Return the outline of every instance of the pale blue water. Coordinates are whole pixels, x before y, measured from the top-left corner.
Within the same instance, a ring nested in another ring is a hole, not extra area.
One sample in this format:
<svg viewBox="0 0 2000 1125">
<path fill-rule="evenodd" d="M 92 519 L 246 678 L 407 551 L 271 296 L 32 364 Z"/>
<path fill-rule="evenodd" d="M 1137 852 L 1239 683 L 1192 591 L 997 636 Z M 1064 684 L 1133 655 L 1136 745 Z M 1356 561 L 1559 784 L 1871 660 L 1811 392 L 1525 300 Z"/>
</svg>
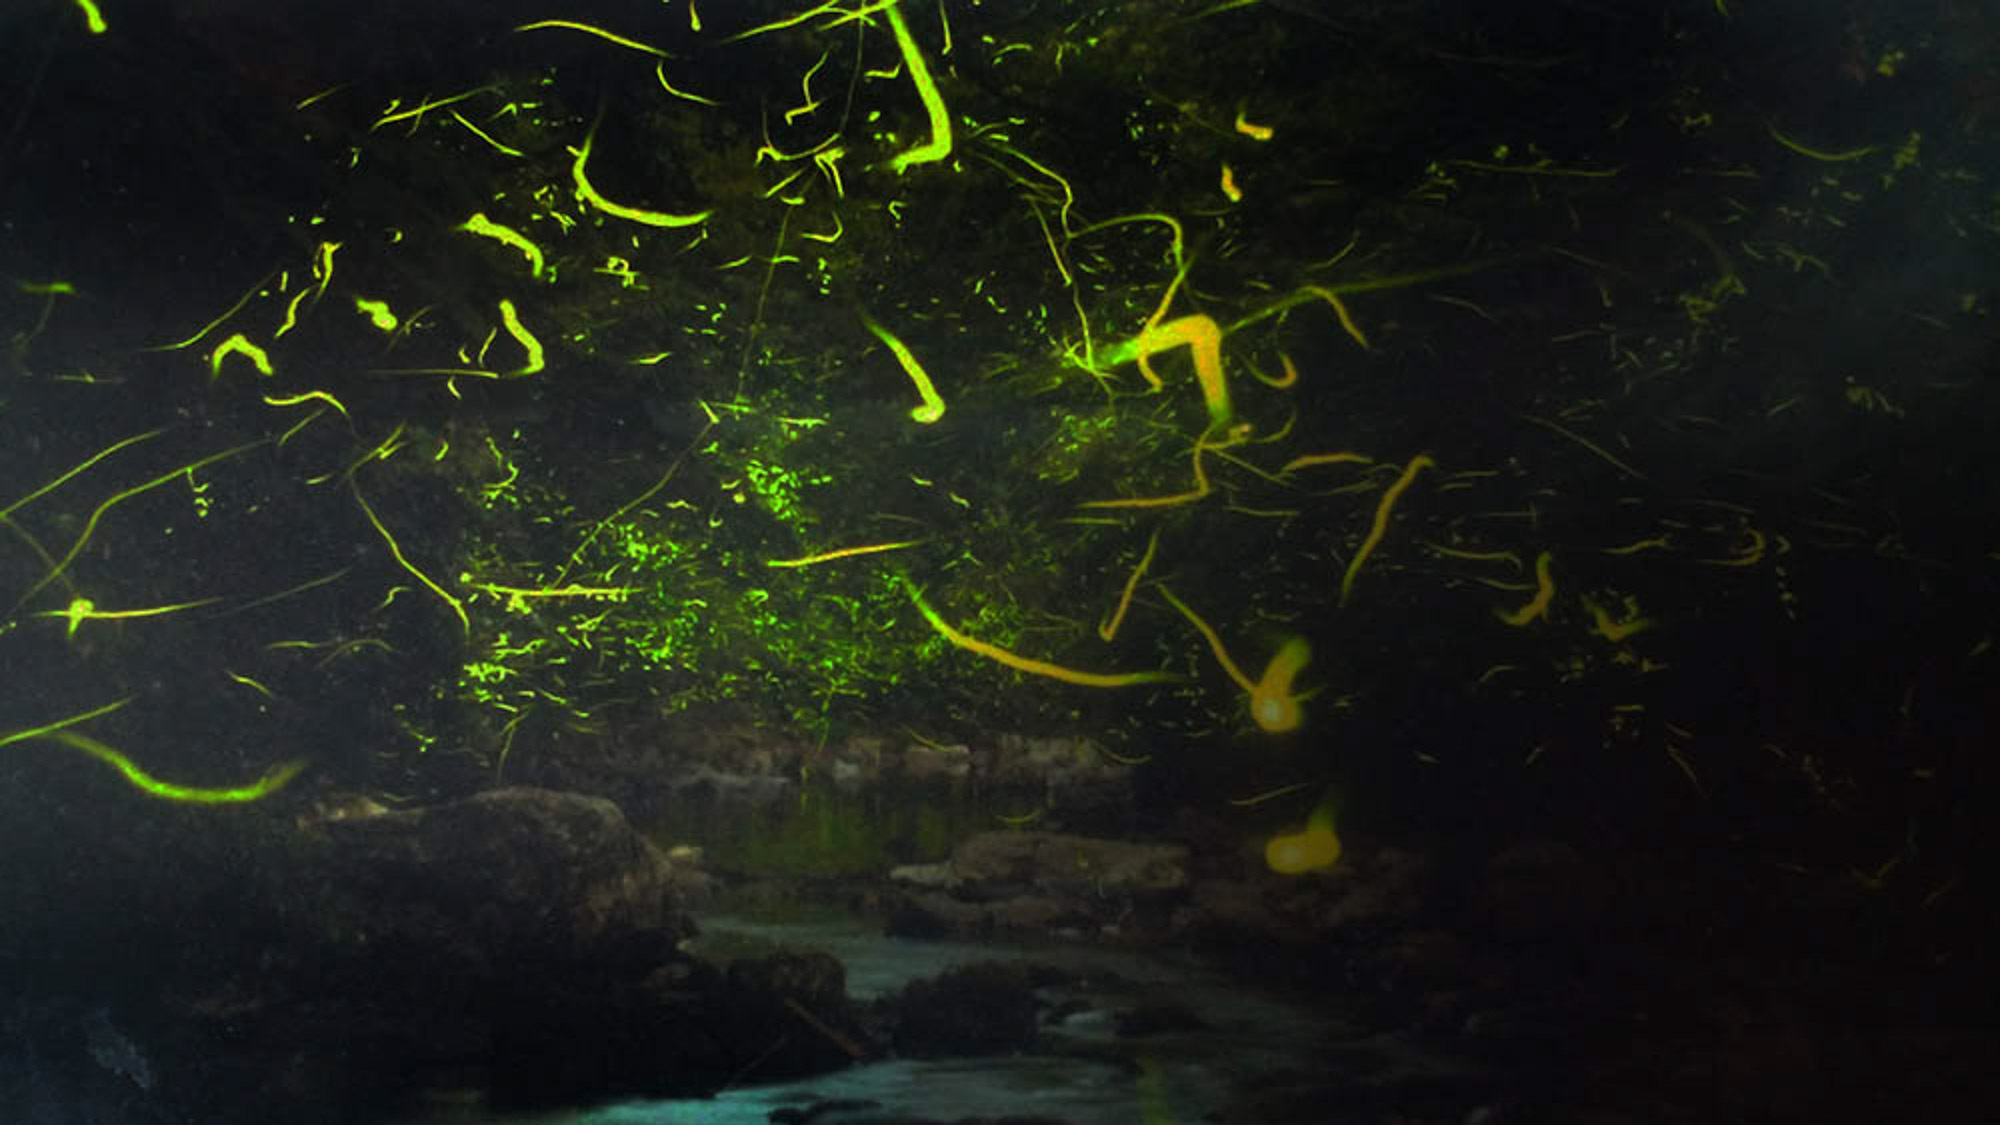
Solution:
<svg viewBox="0 0 2000 1125">
<path fill-rule="evenodd" d="M 1349 1063 L 1365 1057 L 1366 1080 L 1457 1073 L 1450 1063 L 1424 1055 L 1400 1041 L 1369 1037 L 1326 1005 L 1324 995 L 1285 997 L 1249 989 L 1183 957 L 1052 944 L 1030 947 L 886 938 L 853 921 L 775 925 L 720 917 L 702 921 L 710 943 L 749 941 L 825 950 L 847 965 L 850 995 L 864 1002 L 955 966 L 982 961 L 1022 961 L 1051 966 L 1103 982 L 1049 990 L 1052 1000 L 1083 999 L 1094 1007 L 1045 1030 L 1045 1048 L 1032 1055 L 874 1062 L 808 1080 L 742 1087 L 702 1100 L 637 1100 L 555 1112 L 503 1116 L 468 1106 L 409 1119 L 404 1125 L 766 1125 L 773 1110 L 836 1099 L 878 1103 L 865 1111 L 827 1113 L 814 1119 L 816 1125 L 989 1115 L 1044 1115 L 1080 1125 L 1154 1125 L 1196 1122 L 1225 1104 L 1246 1077 L 1264 1073 L 1324 1073 L 1334 1053 Z M 1125 1040 L 1115 1034 L 1111 1012 L 1168 1000 L 1197 1013 L 1210 1028 Z"/>
</svg>

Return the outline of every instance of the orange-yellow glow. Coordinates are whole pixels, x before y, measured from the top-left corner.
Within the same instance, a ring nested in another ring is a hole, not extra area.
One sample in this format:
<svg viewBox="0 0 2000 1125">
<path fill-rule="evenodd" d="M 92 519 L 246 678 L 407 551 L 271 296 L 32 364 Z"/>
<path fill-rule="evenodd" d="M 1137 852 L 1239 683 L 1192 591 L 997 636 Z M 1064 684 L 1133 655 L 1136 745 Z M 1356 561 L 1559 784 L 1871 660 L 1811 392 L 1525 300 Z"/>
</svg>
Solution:
<svg viewBox="0 0 2000 1125">
<path fill-rule="evenodd" d="M 1281 475 L 1290 473 L 1300 469 L 1319 465 L 1343 463 L 1369 464 L 1373 462 L 1372 458 L 1358 453 L 1342 451 L 1330 453 L 1302 455 L 1286 463 L 1279 471 Z"/>
<path fill-rule="evenodd" d="M 1314 809 L 1303 831 L 1275 836 L 1266 842 L 1265 859 L 1268 867 L 1277 874 L 1296 875 L 1330 867 L 1337 862 L 1342 852 L 1342 845 L 1334 829 L 1332 799 L 1330 795 Z"/>
<path fill-rule="evenodd" d="M 907 540 L 863 545 L 831 550 L 796 558 L 767 560 L 765 566 L 775 568 L 800 568 L 845 558 L 904 549 L 919 544 L 922 540 Z"/>
<path fill-rule="evenodd" d="M 1217 428 L 1226 427 L 1234 417 L 1222 367 L 1221 354 L 1221 328 L 1212 318 L 1203 314 L 1190 314 L 1162 324 L 1148 325 L 1137 339 L 1138 362 L 1142 373 L 1155 389 L 1163 387 L 1163 382 L 1151 368 L 1150 359 L 1153 355 L 1185 345 L 1189 348 L 1198 381 L 1213 425 Z"/>
<path fill-rule="evenodd" d="M 1162 584 L 1158 589 L 1164 598 L 1187 618 L 1208 643 L 1218 663 L 1233 682 L 1248 694 L 1251 716 L 1260 728 L 1269 733 L 1280 733 L 1297 729 L 1303 718 L 1298 697 L 1291 694 L 1292 681 L 1310 660 L 1310 645 L 1302 638 L 1290 637 L 1272 658 L 1261 678 L 1254 683 L 1228 653 L 1219 635 L 1209 623 Z"/>
<path fill-rule="evenodd" d="M 1160 530 L 1156 527 L 1150 536 L 1145 550 L 1141 558 L 1129 575 L 1123 587 L 1120 599 L 1111 615 L 1099 624 L 1098 631 L 1100 638 L 1108 642 L 1113 640 L 1127 612 L 1136 589 L 1150 565 L 1157 551 Z"/>
<path fill-rule="evenodd" d="M 1522 627 L 1544 616 L 1553 598 L 1555 590 L 1551 572 L 1552 555 L 1545 551 L 1538 555 L 1535 564 L 1537 591 L 1532 599 L 1518 609 L 1510 611 L 1496 609 L 1495 613 L 1501 621 L 1511 626 Z"/>
<path fill-rule="evenodd" d="M 1250 708 L 1252 716 L 1260 728 L 1269 733 L 1280 733 L 1295 730 L 1301 725 L 1303 716 L 1298 697 L 1292 694 L 1292 685 L 1296 676 L 1310 661 L 1310 646 L 1303 638 L 1294 636 L 1286 640 L 1269 662 L 1263 675 L 1250 690 Z"/>
<path fill-rule="evenodd" d="M 1210 442 L 1205 435 L 1197 440 L 1193 448 L 1192 469 L 1196 484 L 1196 489 L 1179 493 L 1157 496 L 1081 502 L 1078 507 L 1089 508 L 1156 508 L 1174 506 L 1201 500 L 1213 490 L 1202 464 L 1203 452 L 1213 449 L 1228 449 L 1240 443 L 1240 437 L 1230 432 L 1220 442 Z"/>
<path fill-rule="evenodd" d="M 1237 132 L 1254 140 L 1261 141 L 1268 141 L 1274 138 L 1275 132 L 1273 127 L 1249 121 L 1243 111 L 1239 110 L 1234 123 L 1234 127 Z"/>
<path fill-rule="evenodd" d="M 1417 473 L 1427 467 L 1435 467 L 1436 462 L 1426 452 L 1412 459 L 1395 482 L 1385 491 L 1379 504 L 1369 533 L 1350 562 L 1343 577 L 1339 602 L 1344 607 L 1350 596 L 1353 585 L 1363 564 L 1384 537 L 1391 512 L 1396 502 L 1412 483 Z"/>
<path fill-rule="evenodd" d="M 1319 298 L 1333 308 L 1344 331 L 1358 344 L 1365 349 L 1370 347 L 1367 337 L 1357 325 L 1345 304 L 1335 292 L 1324 287 L 1308 285 L 1303 287 L 1303 291 Z"/>
<path fill-rule="evenodd" d="M 1180 678 L 1171 673 L 1157 671 L 1113 674 L 1080 671 L 1036 659 L 1024 657 L 962 633 L 951 626 L 927 604 L 914 586 L 908 586 L 908 593 L 913 603 L 935 631 L 953 645 L 1020 671 L 1083 686 L 1112 688 L 1173 681 Z"/>
</svg>

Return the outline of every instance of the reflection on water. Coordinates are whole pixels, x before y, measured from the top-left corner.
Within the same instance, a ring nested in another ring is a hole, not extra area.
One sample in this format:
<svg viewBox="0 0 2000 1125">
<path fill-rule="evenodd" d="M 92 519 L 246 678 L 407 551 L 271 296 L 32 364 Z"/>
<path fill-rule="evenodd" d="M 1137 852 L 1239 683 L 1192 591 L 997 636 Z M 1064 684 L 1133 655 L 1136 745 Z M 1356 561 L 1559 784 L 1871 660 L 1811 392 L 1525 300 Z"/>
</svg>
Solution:
<svg viewBox="0 0 2000 1125">
<path fill-rule="evenodd" d="M 823 1106 L 810 1120 L 825 1125 L 1009 1115 L 1046 1117 L 1082 1125 L 1154 1125 L 1202 1120 L 1265 1076 L 1321 1074 L 1336 1066 L 1362 1084 L 1444 1078 L 1462 1071 L 1401 1041 L 1366 1035 L 1323 995 L 1288 997 L 1252 990 L 1179 955 L 1070 946 L 917 941 L 881 936 L 859 921 L 839 919 L 784 925 L 723 917 L 703 921 L 703 952 L 714 957 L 736 948 L 808 947 L 834 954 L 847 966 L 849 993 L 864 1003 L 960 965 L 996 960 L 1049 966 L 1070 983 L 1041 991 L 1050 1012 L 1074 1013 L 1048 1022 L 1035 1052 L 1003 1057 L 884 1060 L 808 1080 L 735 1088 L 711 1099 L 626 1101 L 592 1108 L 503 1116 L 468 1107 L 411 1117 L 405 1125 L 763 1125 L 775 1114 Z M 1116 1014 L 1171 1002 L 1193 1014 L 1205 1026 L 1130 1039 L 1117 1034 Z"/>
</svg>

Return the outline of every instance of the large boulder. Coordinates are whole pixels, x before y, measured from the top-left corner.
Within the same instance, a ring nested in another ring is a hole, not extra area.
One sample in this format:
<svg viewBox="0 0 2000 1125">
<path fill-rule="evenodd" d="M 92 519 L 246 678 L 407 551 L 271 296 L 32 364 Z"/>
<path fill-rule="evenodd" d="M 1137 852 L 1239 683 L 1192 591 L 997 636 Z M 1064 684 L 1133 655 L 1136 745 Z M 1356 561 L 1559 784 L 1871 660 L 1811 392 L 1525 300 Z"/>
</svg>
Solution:
<svg viewBox="0 0 2000 1125">
<path fill-rule="evenodd" d="M 390 1089 L 401 1083 L 465 1082 L 513 1099 L 534 1100 L 628 1089 L 697 1092 L 712 1088 L 732 1053 L 705 1030 L 718 991 L 679 946 L 694 930 L 678 909 L 675 865 L 630 825 L 615 803 L 579 794 L 511 787 L 432 807 L 306 821 L 283 863 L 265 866 L 261 897 L 245 904 L 249 914 L 263 913 L 273 939 L 260 959 L 196 997 L 190 1005 L 197 1022 L 236 1065 L 307 1073 L 296 1094 L 309 1095 L 320 1084 Z"/>
<path fill-rule="evenodd" d="M 439 986 L 453 980 L 476 986 L 497 977 L 514 977 L 524 965 L 590 963 L 610 971 L 647 971 L 672 958 L 687 929 L 674 894 L 675 869 L 664 854 L 636 832 L 613 802 L 579 794 L 509 787 L 436 807 L 340 819 L 307 829 L 318 836 L 306 859 L 311 876 L 289 888 L 279 906 L 295 924 L 296 949 L 321 964 L 393 960 L 406 967 L 421 965 Z"/>
<path fill-rule="evenodd" d="M 362 798 L 212 812 L 135 806 L 122 831 L 82 848 L 81 820 L 56 807 L 69 852 L 91 862 L 50 862 L 64 853 L 48 844 L 32 866 L 0 861 L 0 886 L 18 887 L 37 912 L 0 927 L 0 981 L 10 1035 L 0 1036 L 0 1101 L 37 1108 L 28 1120 L 315 1124 L 378 1119 L 409 1099 L 436 1093 L 516 1104 L 637 1094 L 705 1095 L 755 1067 L 799 1073 L 845 1063 L 861 1045 L 846 1038 L 838 966 L 809 975 L 743 967 L 731 975 L 695 959 L 683 946 L 694 930 L 679 906 L 691 873 L 640 835 L 612 802 L 572 793 L 514 787 L 426 808 L 392 811 Z M 774 1052 L 771 1028 L 729 1018 L 750 1009 L 785 1017 L 788 1039 L 813 1051 Z"/>
</svg>

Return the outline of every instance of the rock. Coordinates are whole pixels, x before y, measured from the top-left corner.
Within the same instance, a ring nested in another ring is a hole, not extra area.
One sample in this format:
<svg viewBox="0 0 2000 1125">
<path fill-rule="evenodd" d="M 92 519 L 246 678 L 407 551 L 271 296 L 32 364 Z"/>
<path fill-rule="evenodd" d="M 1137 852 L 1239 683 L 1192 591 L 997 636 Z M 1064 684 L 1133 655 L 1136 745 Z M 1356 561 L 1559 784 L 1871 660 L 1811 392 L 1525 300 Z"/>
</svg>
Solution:
<svg viewBox="0 0 2000 1125">
<path fill-rule="evenodd" d="M 674 956 L 675 946 L 689 931 L 672 891 L 676 867 L 633 829 L 615 804 L 598 798 L 529 788 L 492 790 L 451 804 L 326 823 L 322 843 L 308 861 L 310 874 L 279 909 L 307 927 L 297 938 L 311 955 L 338 963 L 395 956 L 404 966 L 423 965 L 437 988 L 452 980 L 470 983 L 549 961 L 626 967 L 643 972 Z"/>
<path fill-rule="evenodd" d="M 844 965 L 833 955 L 817 951 L 784 951 L 760 957 L 735 960 L 728 966 L 726 993 L 728 1004 L 723 1030 L 726 1037 L 739 1045 L 739 1051 L 757 1051 L 754 1078 L 761 1081 L 822 1072 L 852 1063 L 871 1054 L 846 991 Z"/>
<path fill-rule="evenodd" d="M 915 981 L 884 1002 L 896 1024 L 892 1042 L 900 1054 L 917 1058 L 1010 1053 L 1032 1046 L 1038 1033 L 1038 1006 L 1029 969 L 1021 964 L 989 962 L 953 968 L 932 979 Z"/>
<path fill-rule="evenodd" d="M 929 781 L 933 780 L 958 781 L 970 777 L 973 767 L 973 757 L 969 746 L 911 743 L 902 748 L 899 766 L 903 776 L 911 781 Z"/>
<path fill-rule="evenodd" d="M 960 843 L 949 864 L 962 892 L 971 897 L 1002 897 L 1024 889 L 1067 894 L 1158 894 L 1186 887 L 1189 851 L 1184 845 L 1142 843 L 1058 833 L 1001 831 L 978 834 Z"/>
<path fill-rule="evenodd" d="M 960 883 L 949 862 L 933 863 L 904 865 L 892 869 L 887 876 L 891 882 L 919 888 L 948 890 L 954 888 Z"/>
<path fill-rule="evenodd" d="M 906 866 L 892 871 L 892 880 L 908 890 L 886 902 L 890 933 L 900 936 L 926 938 L 953 936 L 984 938 L 999 934 L 1068 932 L 1103 937 L 1121 936 L 1137 921 L 1141 930 L 1156 917 L 1163 923 L 1167 905 L 1187 887 L 1189 850 L 1184 846 L 1146 843 L 1054 833 L 1005 831 L 980 834 L 964 840 L 947 863 Z"/>
<path fill-rule="evenodd" d="M 264 951 L 218 980 L 186 981 L 177 1039 L 193 1057 L 215 1058 L 201 1070 L 206 1121 L 293 1120 L 299 1106 L 318 1105 L 337 1115 L 363 1113 L 341 1098 L 392 1097 L 448 1079 L 485 1088 L 502 1104 L 632 1093 L 687 1095 L 711 1092 L 770 1045 L 766 1038 L 751 1046 L 715 1033 L 722 1014 L 743 1008 L 731 984 L 681 951 L 694 926 L 681 913 L 678 888 L 690 884 L 691 854 L 677 864 L 634 830 L 616 805 L 599 797 L 512 787 L 433 807 L 314 822 L 257 860 L 232 908 L 232 928 L 264 935 Z"/>
</svg>

